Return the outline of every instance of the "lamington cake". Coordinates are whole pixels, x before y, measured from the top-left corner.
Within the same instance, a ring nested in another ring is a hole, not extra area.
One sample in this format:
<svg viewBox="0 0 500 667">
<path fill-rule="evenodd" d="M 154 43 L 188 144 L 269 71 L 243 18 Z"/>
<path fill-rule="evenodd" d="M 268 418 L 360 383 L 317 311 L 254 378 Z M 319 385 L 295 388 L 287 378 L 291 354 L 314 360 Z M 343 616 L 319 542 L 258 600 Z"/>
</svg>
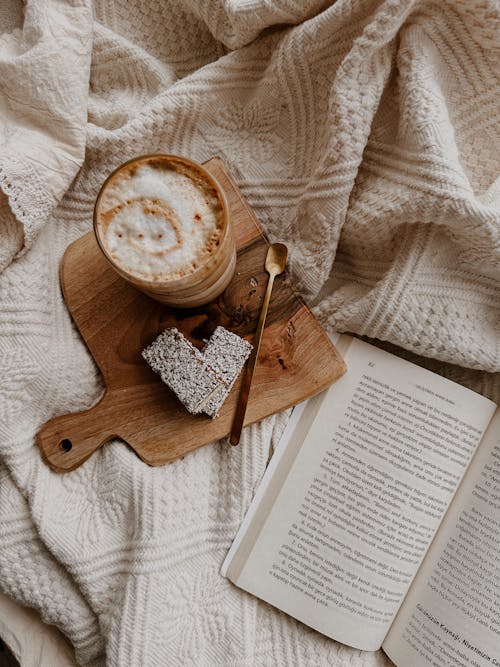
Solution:
<svg viewBox="0 0 500 667">
<path fill-rule="evenodd" d="M 196 348 L 175 328 L 167 329 L 158 336 L 153 343 L 143 350 L 142 355 L 153 370 L 159 374 L 162 380 L 176 395 L 191 414 L 205 413 L 213 418 L 217 416 L 222 405 L 229 394 L 253 347 L 246 340 L 218 325 L 201 352 Z"/>
</svg>

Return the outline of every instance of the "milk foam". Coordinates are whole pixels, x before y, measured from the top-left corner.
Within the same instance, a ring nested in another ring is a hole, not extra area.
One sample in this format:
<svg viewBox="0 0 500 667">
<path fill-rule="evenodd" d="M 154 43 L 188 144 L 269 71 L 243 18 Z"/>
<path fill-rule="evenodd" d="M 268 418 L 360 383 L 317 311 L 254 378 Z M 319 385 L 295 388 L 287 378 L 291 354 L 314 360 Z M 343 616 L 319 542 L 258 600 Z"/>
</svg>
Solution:
<svg viewBox="0 0 500 667">
<path fill-rule="evenodd" d="M 138 165 L 117 174 L 108 184 L 101 198 L 98 216 L 98 223 L 101 239 L 107 251 L 114 261 L 128 272 L 148 280 L 160 280 L 179 277 L 193 272 L 214 250 L 221 235 L 222 223 L 222 210 L 216 191 L 200 172 L 183 165 L 179 166 L 158 161 Z"/>
</svg>

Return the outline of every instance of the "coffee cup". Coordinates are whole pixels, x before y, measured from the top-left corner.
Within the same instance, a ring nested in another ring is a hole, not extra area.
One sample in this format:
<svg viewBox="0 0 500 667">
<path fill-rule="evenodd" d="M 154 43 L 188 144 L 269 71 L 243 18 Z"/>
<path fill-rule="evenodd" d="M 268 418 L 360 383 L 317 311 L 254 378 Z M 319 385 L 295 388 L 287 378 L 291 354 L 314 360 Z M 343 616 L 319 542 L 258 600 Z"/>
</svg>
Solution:
<svg viewBox="0 0 500 667">
<path fill-rule="evenodd" d="M 228 285 L 235 271 L 236 253 L 228 206 L 223 190 L 214 177 L 200 165 L 183 157 L 164 154 L 153 154 L 138 157 L 128 161 L 112 172 L 104 182 L 97 197 L 94 210 L 94 229 L 97 241 L 105 257 L 119 275 L 152 298 L 174 307 L 196 307 L 210 302 L 222 293 Z"/>
</svg>

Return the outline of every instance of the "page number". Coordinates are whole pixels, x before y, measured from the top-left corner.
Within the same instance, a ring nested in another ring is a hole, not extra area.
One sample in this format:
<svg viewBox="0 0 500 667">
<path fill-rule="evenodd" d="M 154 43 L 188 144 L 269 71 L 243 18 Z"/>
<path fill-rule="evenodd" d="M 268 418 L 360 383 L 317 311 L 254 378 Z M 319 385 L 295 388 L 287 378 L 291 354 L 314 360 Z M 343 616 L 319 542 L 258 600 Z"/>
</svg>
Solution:
<svg viewBox="0 0 500 667">
<path fill-rule="evenodd" d="M 368 364 L 369 367 L 374 367 L 375 365 L 375 363 L 371 361 L 369 361 Z"/>
</svg>

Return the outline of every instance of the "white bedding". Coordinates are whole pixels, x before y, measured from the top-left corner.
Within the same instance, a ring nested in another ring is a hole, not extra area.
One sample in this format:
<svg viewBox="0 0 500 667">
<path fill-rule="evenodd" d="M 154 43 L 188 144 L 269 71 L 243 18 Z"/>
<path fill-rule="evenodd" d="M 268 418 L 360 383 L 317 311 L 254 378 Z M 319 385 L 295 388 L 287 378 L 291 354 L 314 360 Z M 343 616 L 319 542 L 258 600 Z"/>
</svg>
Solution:
<svg viewBox="0 0 500 667">
<path fill-rule="evenodd" d="M 94 0 L 26 0 L 4 0 L 0 9 L 0 216 L 0 590 L 21 604 L 36 608 L 45 622 L 58 626 L 74 645 L 79 664 L 138 665 L 385 665 L 382 653 L 360 653 L 330 641 L 231 586 L 218 572 L 288 415 L 282 414 L 245 430 L 240 447 L 214 444 L 163 468 L 149 469 L 122 443 L 108 444 L 77 471 L 63 476 L 51 472 L 41 460 L 33 440 L 40 425 L 54 415 L 85 409 L 98 400 L 102 390 L 99 374 L 69 319 L 58 286 L 58 263 L 68 243 L 91 229 L 93 200 L 104 177 L 123 160 L 151 151 L 173 152 L 201 161 L 218 154 L 225 160 L 272 239 L 288 243 L 295 282 L 329 331 L 348 331 L 381 339 L 424 357 L 428 366 L 499 400 L 500 209 L 499 150 L 499 6 L 494 0 L 275 0 Z"/>
<path fill-rule="evenodd" d="M 22 606 L 4 594 L 0 592 L 0 636 L 22 667 L 77 667 L 72 647 L 62 634 L 54 626 L 50 626 L 42 622 L 39 616 L 34 610 Z"/>
</svg>

